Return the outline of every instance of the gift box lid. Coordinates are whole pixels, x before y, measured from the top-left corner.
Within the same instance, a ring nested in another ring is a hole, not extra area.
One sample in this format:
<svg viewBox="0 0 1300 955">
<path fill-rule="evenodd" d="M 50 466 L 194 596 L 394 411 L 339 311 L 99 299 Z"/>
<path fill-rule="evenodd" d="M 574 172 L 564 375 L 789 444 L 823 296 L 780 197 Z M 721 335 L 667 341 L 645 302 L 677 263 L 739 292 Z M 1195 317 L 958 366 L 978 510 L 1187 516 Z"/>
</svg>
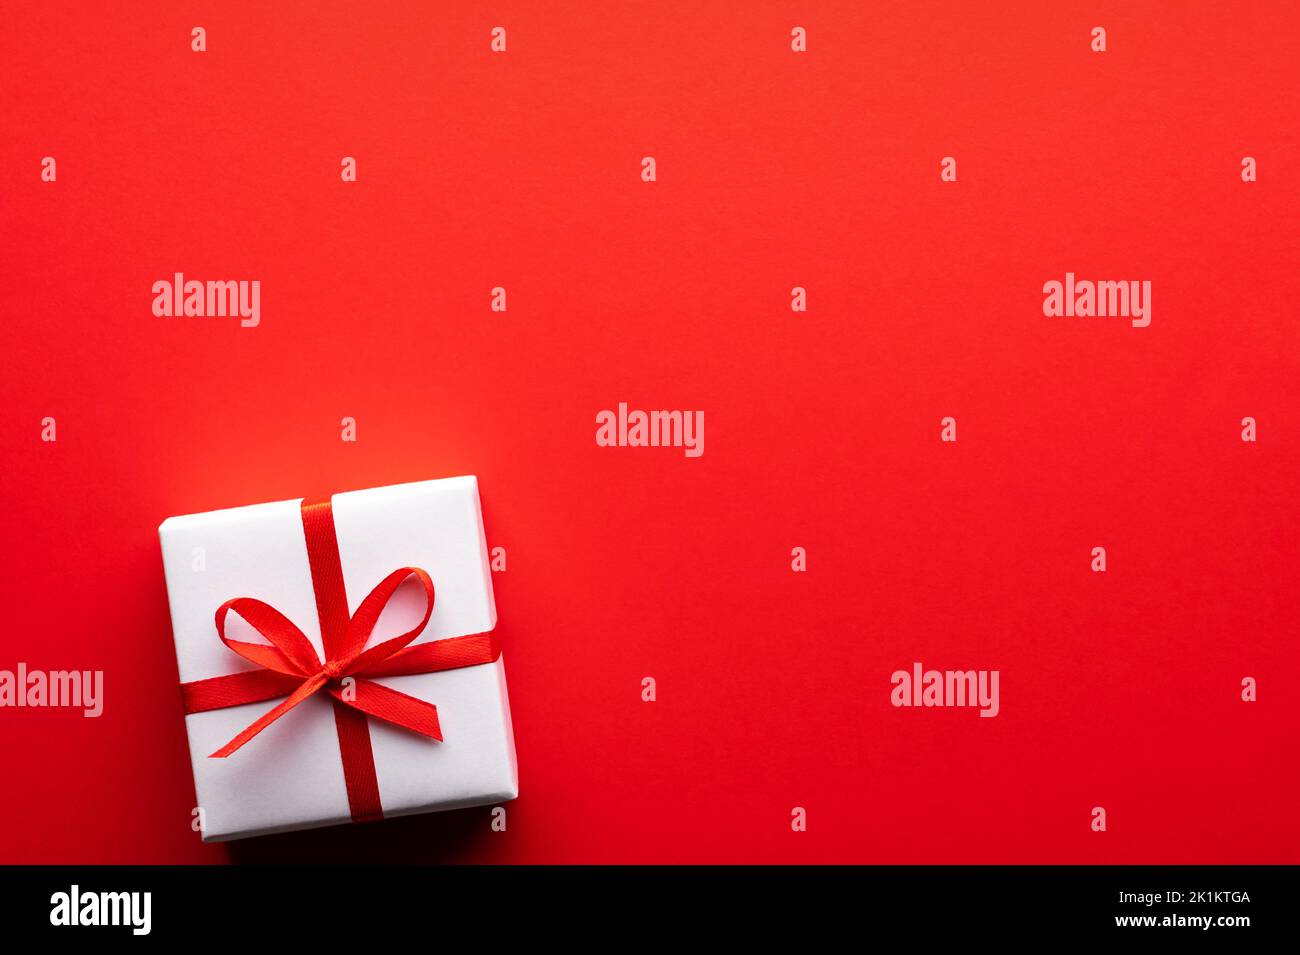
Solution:
<svg viewBox="0 0 1300 955">
<path fill-rule="evenodd" d="M 159 527 L 180 679 L 186 683 L 258 668 L 220 643 L 214 622 L 216 608 L 234 596 L 263 599 L 290 619 L 325 659 L 299 499 L 168 518 Z M 390 572 L 404 566 L 424 568 L 434 581 L 435 603 L 427 626 L 410 646 L 495 629 L 496 613 L 476 477 L 466 476 L 335 494 L 331 504 L 349 612 Z M 186 715 L 196 787 L 208 840 L 347 822 L 350 818 L 331 700 L 318 693 L 280 719 L 226 760 L 208 756 L 273 705 L 275 700 Z M 517 777 L 503 662 L 437 672 L 376 679 L 378 683 L 436 705 L 445 739 L 436 742 L 374 719 L 368 721 L 384 814 L 388 816 L 502 801 L 517 795 Z M 409 628 L 423 616 L 425 597 L 418 587 L 403 586 L 381 616 L 369 645 Z M 238 632 L 227 627 L 232 638 L 265 643 L 250 627 Z"/>
</svg>

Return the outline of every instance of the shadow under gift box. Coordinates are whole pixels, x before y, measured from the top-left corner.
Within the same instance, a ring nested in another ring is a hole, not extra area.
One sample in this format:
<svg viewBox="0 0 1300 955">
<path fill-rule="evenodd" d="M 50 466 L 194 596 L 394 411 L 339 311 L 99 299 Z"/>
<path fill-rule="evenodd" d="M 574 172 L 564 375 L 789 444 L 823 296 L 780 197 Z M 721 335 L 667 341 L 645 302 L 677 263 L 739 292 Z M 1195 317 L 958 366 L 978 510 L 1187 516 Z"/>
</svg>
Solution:
<svg viewBox="0 0 1300 955">
<path fill-rule="evenodd" d="M 299 499 L 168 518 L 159 529 L 180 679 L 183 684 L 258 668 L 221 644 L 213 619 L 218 606 L 234 597 L 255 597 L 275 607 L 302 631 L 323 661 L 324 656 Z M 331 697 L 318 691 L 226 759 L 209 756 L 278 702 L 273 700 L 185 715 L 198 803 L 204 814 L 204 841 L 217 841 L 351 822 Z M 335 494 L 332 509 L 350 615 L 383 577 L 401 567 L 421 567 L 432 577 L 436 599 L 428 625 L 409 646 L 495 629 L 496 615 L 476 478 L 467 476 Z M 518 796 L 516 760 L 502 656 L 494 662 L 432 673 L 374 678 L 376 682 L 435 705 L 444 740 L 436 741 L 373 718 L 368 720 L 381 802 L 386 817 L 498 803 Z M 399 588 L 377 623 L 368 647 L 417 625 L 425 609 L 425 592 L 411 580 Z M 231 614 L 226 633 L 233 639 L 265 644 L 260 634 Z"/>
</svg>

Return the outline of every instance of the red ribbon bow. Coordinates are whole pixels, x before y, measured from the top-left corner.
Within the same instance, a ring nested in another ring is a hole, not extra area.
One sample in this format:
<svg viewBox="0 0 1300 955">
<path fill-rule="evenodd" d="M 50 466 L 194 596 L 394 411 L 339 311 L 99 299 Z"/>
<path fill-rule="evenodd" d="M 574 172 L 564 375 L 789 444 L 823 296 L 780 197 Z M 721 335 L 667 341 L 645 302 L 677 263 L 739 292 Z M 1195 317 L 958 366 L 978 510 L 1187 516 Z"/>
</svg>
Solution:
<svg viewBox="0 0 1300 955">
<path fill-rule="evenodd" d="M 427 625 L 435 602 L 432 578 L 421 568 L 404 567 L 392 572 L 373 589 L 350 618 L 331 506 L 329 500 L 300 506 L 326 661 L 321 661 L 308 639 L 289 619 L 264 601 L 246 597 L 230 599 L 217 608 L 215 620 L 218 636 L 229 649 L 263 669 L 181 684 L 186 714 L 287 697 L 211 755 L 215 758 L 227 758 L 282 716 L 323 688 L 332 698 L 352 820 L 383 818 L 367 718 L 377 718 L 436 740 L 442 740 L 436 706 L 366 679 L 440 671 L 494 662 L 501 653 L 493 633 L 480 633 L 409 646 Z M 427 598 L 424 616 L 416 627 L 370 648 L 365 647 L 383 610 L 399 586 L 413 575 L 420 582 Z M 225 633 L 225 619 L 232 610 L 269 641 L 270 646 L 229 639 Z"/>
</svg>

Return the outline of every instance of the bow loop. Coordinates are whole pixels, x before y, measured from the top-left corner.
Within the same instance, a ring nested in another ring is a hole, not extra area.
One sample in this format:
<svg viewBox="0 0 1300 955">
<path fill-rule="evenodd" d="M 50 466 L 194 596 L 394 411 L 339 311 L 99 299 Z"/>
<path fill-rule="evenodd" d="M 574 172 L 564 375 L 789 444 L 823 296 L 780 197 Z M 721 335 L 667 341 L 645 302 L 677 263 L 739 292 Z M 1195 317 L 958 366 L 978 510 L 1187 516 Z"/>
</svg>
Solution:
<svg viewBox="0 0 1300 955">
<path fill-rule="evenodd" d="M 255 598 L 241 597 L 225 601 L 216 612 L 215 619 L 218 636 L 229 649 L 258 666 L 288 675 L 309 676 L 320 670 L 322 663 L 308 639 L 289 619 L 269 604 Z M 225 618 L 231 610 L 270 642 L 270 646 L 229 639 L 225 632 Z"/>
<path fill-rule="evenodd" d="M 350 674 L 363 674 L 372 666 L 401 651 L 423 631 L 431 616 L 435 600 L 435 592 L 431 577 L 421 568 L 402 567 L 385 577 L 360 604 L 348 624 L 345 643 L 353 657 L 345 671 Z M 423 588 L 426 600 L 424 615 L 417 625 L 401 634 L 367 649 L 365 647 L 383 611 L 401 584 L 414 576 Z"/>
</svg>

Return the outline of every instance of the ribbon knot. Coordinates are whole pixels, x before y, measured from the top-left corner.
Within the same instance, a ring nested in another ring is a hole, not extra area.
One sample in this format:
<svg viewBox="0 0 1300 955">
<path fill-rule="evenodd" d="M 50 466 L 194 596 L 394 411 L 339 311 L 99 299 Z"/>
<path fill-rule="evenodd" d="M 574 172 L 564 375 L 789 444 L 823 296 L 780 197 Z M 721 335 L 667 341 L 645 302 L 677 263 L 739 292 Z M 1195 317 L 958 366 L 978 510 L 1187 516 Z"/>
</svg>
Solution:
<svg viewBox="0 0 1300 955">
<path fill-rule="evenodd" d="M 331 682 L 336 680 L 346 672 L 346 668 L 348 661 L 327 661 L 320 672 Z"/>
<path fill-rule="evenodd" d="M 217 636 L 230 649 L 259 668 L 181 685 L 185 711 L 191 714 L 285 697 L 216 752 L 212 758 L 227 758 L 276 721 L 322 689 L 332 697 L 349 804 L 354 822 L 383 817 L 367 719 L 376 718 L 440 742 L 442 737 L 436 706 L 366 678 L 431 673 L 497 661 L 501 652 L 493 633 L 477 633 L 409 646 L 428 625 L 435 599 L 432 577 L 419 567 L 402 567 L 385 576 L 350 616 L 330 500 L 300 505 L 325 658 L 323 662 L 304 633 L 273 606 L 249 596 L 228 600 L 215 611 Z M 400 585 L 414 576 L 422 587 L 427 601 L 421 621 L 412 629 L 371 647 L 367 646 L 378 619 Z M 263 644 L 231 639 L 225 633 L 226 618 L 233 611 L 269 642 Z M 340 682 L 345 675 L 356 681 L 345 689 Z"/>
</svg>

